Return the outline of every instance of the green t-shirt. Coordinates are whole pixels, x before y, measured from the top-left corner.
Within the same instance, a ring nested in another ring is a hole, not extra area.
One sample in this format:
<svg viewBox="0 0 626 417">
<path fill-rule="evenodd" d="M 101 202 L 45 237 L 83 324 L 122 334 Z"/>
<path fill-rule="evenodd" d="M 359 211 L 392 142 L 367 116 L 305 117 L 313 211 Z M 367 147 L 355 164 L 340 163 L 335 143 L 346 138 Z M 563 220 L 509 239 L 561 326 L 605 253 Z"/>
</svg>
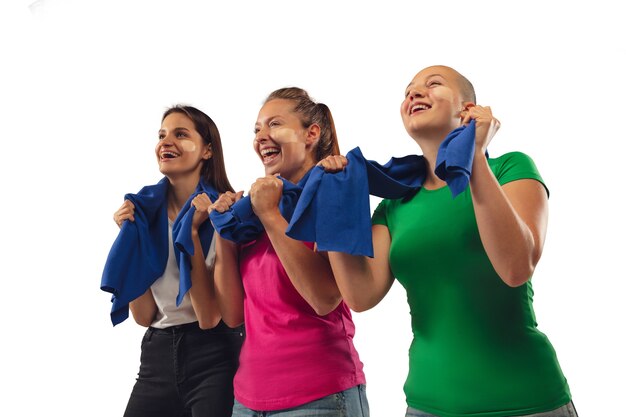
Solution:
<svg viewBox="0 0 626 417">
<path fill-rule="evenodd" d="M 538 330 L 532 305 L 533 292 L 531 282 L 516 288 L 508 287 L 494 271 L 480 240 L 469 188 L 453 199 L 448 186 L 435 190 L 422 189 L 409 200 L 383 200 L 374 213 L 372 223 L 387 226 L 391 237 L 390 264 L 393 274 L 406 289 L 411 312 L 413 339 L 409 352 L 409 373 L 404 387 L 408 406 L 444 417 L 471 416 L 514 416 L 549 411 L 569 402 L 571 397 L 567 383 L 558 363 L 554 349 L 545 335 Z M 524 153 L 514 152 L 489 160 L 490 167 L 500 184 L 522 179 L 533 179 L 544 183 L 532 160 Z"/>
</svg>

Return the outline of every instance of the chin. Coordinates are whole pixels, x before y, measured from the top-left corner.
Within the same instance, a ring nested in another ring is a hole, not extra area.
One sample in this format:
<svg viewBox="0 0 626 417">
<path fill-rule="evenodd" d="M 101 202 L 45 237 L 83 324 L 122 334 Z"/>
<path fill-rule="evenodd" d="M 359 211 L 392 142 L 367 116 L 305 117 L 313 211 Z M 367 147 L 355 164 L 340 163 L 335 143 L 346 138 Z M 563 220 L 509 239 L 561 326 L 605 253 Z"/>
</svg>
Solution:
<svg viewBox="0 0 626 417">
<path fill-rule="evenodd" d="M 278 174 L 281 173 L 279 172 L 281 171 L 274 167 L 268 167 L 270 168 L 265 168 L 265 170 L 264 171 L 266 176 Z"/>
</svg>

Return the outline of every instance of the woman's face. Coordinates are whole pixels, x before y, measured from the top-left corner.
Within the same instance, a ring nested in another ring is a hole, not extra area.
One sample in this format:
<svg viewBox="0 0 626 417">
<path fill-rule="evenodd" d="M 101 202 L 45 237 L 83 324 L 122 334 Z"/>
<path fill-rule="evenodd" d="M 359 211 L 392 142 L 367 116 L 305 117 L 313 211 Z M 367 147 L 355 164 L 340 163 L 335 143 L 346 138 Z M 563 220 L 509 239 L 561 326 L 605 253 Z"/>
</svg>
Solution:
<svg viewBox="0 0 626 417">
<path fill-rule="evenodd" d="M 446 134 L 460 125 L 460 114 L 463 105 L 458 84 L 458 77 L 455 71 L 446 67 L 435 66 L 426 68 L 418 73 L 408 85 L 405 92 L 405 98 L 401 105 L 401 116 L 406 130 L 413 138 L 433 132 Z"/>
<path fill-rule="evenodd" d="M 255 138 L 253 144 L 255 151 L 263 163 L 266 175 L 280 174 L 284 178 L 292 182 L 298 182 L 316 162 L 314 158 L 313 147 L 319 137 L 319 128 L 316 124 L 308 128 L 304 128 L 298 114 L 292 111 L 294 105 L 292 101 L 284 99 L 274 99 L 264 104 L 259 112 L 255 127 Z"/>
<path fill-rule="evenodd" d="M 181 113 L 173 112 L 164 119 L 158 134 L 159 140 L 155 149 L 160 172 L 170 178 L 193 174 L 199 175 L 204 161 L 209 159 L 212 155 L 210 144 L 205 144 L 201 136 L 195 129 L 194 124 L 190 118 Z"/>
</svg>

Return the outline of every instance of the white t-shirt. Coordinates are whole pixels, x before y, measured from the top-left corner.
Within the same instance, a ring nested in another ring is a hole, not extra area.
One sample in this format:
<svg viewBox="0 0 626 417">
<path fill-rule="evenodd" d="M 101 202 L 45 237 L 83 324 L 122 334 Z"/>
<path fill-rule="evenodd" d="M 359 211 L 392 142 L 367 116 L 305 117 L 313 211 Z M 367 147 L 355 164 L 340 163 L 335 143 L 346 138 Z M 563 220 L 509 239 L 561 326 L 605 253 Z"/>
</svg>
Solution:
<svg viewBox="0 0 626 417">
<path fill-rule="evenodd" d="M 176 303 L 176 299 L 179 292 L 179 269 L 175 258 L 172 233 L 172 222 L 168 220 L 168 229 L 169 251 L 167 264 L 163 275 L 152 284 L 151 289 L 153 295 L 158 309 L 155 319 L 151 326 L 157 328 L 162 328 L 194 322 L 198 320 L 192 306 L 189 293 L 185 294 L 182 303 L 177 308 Z M 213 269 L 215 260 L 215 239 L 212 239 L 211 245 L 207 254 L 206 261 L 207 268 L 211 271 Z"/>
</svg>

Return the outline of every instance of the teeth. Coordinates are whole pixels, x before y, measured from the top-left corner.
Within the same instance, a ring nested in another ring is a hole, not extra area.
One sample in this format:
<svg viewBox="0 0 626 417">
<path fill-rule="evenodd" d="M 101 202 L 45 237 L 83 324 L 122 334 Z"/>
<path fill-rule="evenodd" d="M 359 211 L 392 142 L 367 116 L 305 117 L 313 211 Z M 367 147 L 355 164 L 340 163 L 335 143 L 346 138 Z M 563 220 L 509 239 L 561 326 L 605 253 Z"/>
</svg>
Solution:
<svg viewBox="0 0 626 417">
<path fill-rule="evenodd" d="M 271 153 L 276 153 L 280 152 L 280 149 L 278 148 L 267 148 L 260 151 L 261 156 L 266 156 Z"/>
<path fill-rule="evenodd" d="M 173 152 L 167 151 L 163 151 L 165 152 L 161 152 L 161 157 L 169 156 L 173 158 L 176 157 L 181 156 L 178 154 Z"/>
<path fill-rule="evenodd" d="M 429 108 L 430 107 L 424 104 L 418 104 L 412 107 L 411 108 L 411 113 L 412 113 L 418 110 L 425 110 Z"/>
</svg>

